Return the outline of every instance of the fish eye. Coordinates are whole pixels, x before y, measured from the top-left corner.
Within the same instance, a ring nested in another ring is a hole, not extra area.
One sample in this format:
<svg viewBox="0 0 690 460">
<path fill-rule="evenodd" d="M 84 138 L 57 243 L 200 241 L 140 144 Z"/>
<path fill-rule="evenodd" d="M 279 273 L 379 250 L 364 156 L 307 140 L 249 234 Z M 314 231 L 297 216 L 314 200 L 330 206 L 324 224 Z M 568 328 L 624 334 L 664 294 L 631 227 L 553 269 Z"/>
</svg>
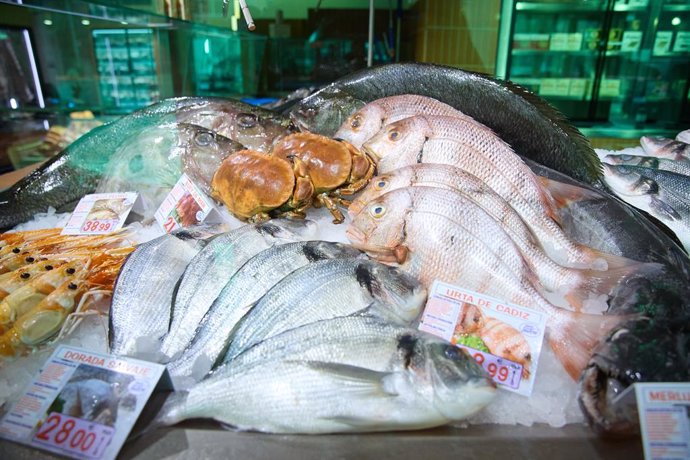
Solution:
<svg viewBox="0 0 690 460">
<path fill-rule="evenodd" d="M 396 141 L 399 137 L 399 132 L 394 130 L 393 130 L 389 132 L 388 136 L 391 141 Z"/>
<path fill-rule="evenodd" d="M 371 216 L 378 219 L 382 217 L 386 212 L 386 208 L 382 205 L 373 205 L 370 209 L 369 211 Z"/>
<path fill-rule="evenodd" d="M 207 132 L 202 132 L 195 137 L 195 140 L 198 145 L 204 147 L 209 146 L 213 141 L 213 136 L 211 133 Z"/>
<path fill-rule="evenodd" d="M 240 127 L 247 129 L 253 127 L 257 124 L 258 118 L 255 114 L 247 113 L 240 113 L 237 118 L 237 121 Z"/>
<path fill-rule="evenodd" d="M 381 179 L 377 181 L 376 181 L 374 185 L 375 190 L 381 190 L 385 188 L 388 184 L 386 180 L 385 179 Z"/>
<path fill-rule="evenodd" d="M 632 160 L 633 157 L 631 155 L 623 154 L 619 157 L 624 161 L 628 161 Z"/>
<path fill-rule="evenodd" d="M 444 351 L 444 353 L 447 358 L 451 360 L 457 360 L 461 358 L 462 357 L 462 353 L 460 349 L 454 346 L 447 346 Z"/>
<path fill-rule="evenodd" d="M 361 125 L 361 118 L 358 116 L 354 116 L 350 124 L 352 128 L 355 129 L 359 128 Z"/>
</svg>

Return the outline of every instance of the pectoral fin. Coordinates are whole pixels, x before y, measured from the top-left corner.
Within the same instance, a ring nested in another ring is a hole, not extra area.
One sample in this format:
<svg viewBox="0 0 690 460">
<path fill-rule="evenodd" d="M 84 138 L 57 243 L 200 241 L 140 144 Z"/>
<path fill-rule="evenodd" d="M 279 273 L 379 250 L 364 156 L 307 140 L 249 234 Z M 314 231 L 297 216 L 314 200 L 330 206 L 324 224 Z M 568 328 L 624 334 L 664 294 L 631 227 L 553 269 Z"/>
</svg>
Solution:
<svg viewBox="0 0 690 460">
<path fill-rule="evenodd" d="M 660 217 L 672 220 L 681 220 L 682 218 L 678 212 L 672 207 L 668 204 L 661 200 L 655 197 L 651 197 L 650 206 L 651 210 L 658 214 Z"/>
<path fill-rule="evenodd" d="M 377 371 L 361 367 L 338 363 L 333 363 L 317 361 L 300 361 L 301 364 L 311 369 L 328 375 L 334 379 L 342 381 L 343 385 L 344 391 L 351 391 L 355 390 L 361 393 L 366 393 L 375 395 L 381 397 L 386 397 L 397 396 L 397 394 L 384 387 L 384 379 L 391 373 Z"/>
</svg>

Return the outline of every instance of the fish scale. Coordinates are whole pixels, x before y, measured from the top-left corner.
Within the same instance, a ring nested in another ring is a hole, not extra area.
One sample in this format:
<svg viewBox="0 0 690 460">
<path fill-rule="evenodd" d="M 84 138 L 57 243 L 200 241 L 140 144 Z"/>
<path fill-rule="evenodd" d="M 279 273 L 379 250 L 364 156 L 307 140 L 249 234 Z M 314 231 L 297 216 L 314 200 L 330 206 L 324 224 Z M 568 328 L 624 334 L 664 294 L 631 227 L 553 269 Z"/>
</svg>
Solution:
<svg viewBox="0 0 690 460">
<path fill-rule="evenodd" d="M 375 312 L 391 318 L 397 322 L 408 324 L 417 317 L 425 298 L 425 292 L 416 280 L 396 270 L 373 261 L 344 259 L 318 262 L 295 271 L 269 290 L 239 325 L 232 335 L 230 346 L 222 361 L 228 362 L 245 350 L 266 338 L 307 323 L 338 316 L 347 316 L 372 306 Z M 372 288 L 371 282 L 379 285 Z"/>
<path fill-rule="evenodd" d="M 156 344 L 167 332 L 170 324 L 171 304 L 175 288 L 187 265 L 205 244 L 204 240 L 199 240 L 185 236 L 178 237 L 171 234 L 167 234 L 138 246 L 136 250 L 129 255 L 120 272 L 114 288 L 110 312 L 109 343 L 110 353 L 117 355 L 129 355 L 144 352 L 138 344 L 139 339 L 151 344 Z"/>
<path fill-rule="evenodd" d="M 233 231 L 217 236 L 201 251 L 190 262 L 183 274 L 173 300 L 172 315 L 169 331 L 162 342 L 161 351 L 170 358 L 182 352 L 192 339 L 197 326 L 227 283 L 242 265 L 255 255 L 273 245 L 301 239 L 307 235 L 306 231 L 314 226 L 313 221 L 292 221 L 279 219 L 270 222 L 243 226 Z"/>
<path fill-rule="evenodd" d="M 313 433 L 410 429 L 434 426 L 463 418 L 477 411 L 493 398 L 494 388 L 477 364 L 464 352 L 453 348 L 448 359 L 444 354 L 449 346 L 430 336 L 372 318 L 362 317 L 347 317 L 318 322 L 287 331 L 264 341 L 219 368 L 187 392 L 175 393 L 164 405 L 152 425 L 170 425 L 189 418 L 212 418 L 241 429 L 288 433 Z"/>
<path fill-rule="evenodd" d="M 361 252 L 343 244 L 320 241 L 288 243 L 274 246 L 259 253 L 244 264 L 223 288 L 197 327 L 192 341 L 178 358 L 168 363 L 167 368 L 172 376 L 189 376 L 198 381 L 210 371 L 212 366 L 227 347 L 230 334 L 234 327 L 255 301 L 286 276 L 305 265 L 321 260 L 333 258 L 353 258 L 361 256 Z M 205 366 L 199 359 L 202 355 L 206 357 Z"/>
</svg>

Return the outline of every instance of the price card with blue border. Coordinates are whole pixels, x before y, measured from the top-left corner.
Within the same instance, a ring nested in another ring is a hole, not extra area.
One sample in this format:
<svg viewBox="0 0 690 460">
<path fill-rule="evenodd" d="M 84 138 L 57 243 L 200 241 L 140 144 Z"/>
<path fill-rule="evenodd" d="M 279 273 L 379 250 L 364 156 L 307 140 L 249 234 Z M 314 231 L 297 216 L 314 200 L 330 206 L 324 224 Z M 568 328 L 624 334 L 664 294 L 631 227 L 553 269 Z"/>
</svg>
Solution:
<svg viewBox="0 0 690 460">
<path fill-rule="evenodd" d="M 165 370 L 163 365 L 127 358 L 118 358 L 67 346 L 60 346 L 53 353 L 15 403 L 0 421 L 0 437 L 73 458 L 84 459 L 114 459 L 125 441 L 138 417 Z"/>
<path fill-rule="evenodd" d="M 638 383 L 634 385 L 643 443 L 645 458 L 649 460 L 671 460 L 690 459 L 690 382 L 681 382 L 679 383 Z"/>
<path fill-rule="evenodd" d="M 468 351 L 501 388 L 526 396 L 531 394 L 533 387 L 545 330 L 547 317 L 544 313 L 528 308 L 510 303 L 490 296 L 436 280 L 432 285 L 419 327 L 418 329 L 440 337 Z"/>
</svg>

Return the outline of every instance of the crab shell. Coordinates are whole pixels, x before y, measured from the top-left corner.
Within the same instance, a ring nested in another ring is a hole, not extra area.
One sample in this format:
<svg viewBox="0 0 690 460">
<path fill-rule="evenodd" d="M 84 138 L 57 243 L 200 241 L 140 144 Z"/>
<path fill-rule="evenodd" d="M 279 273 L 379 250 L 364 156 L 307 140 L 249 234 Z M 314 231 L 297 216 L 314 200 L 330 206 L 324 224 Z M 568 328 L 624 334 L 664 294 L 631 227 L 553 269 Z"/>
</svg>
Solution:
<svg viewBox="0 0 690 460">
<path fill-rule="evenodd" d="M 288 201 L 292 196 L 296 181 L 291 164 L 280 158 L 249 150 L 241 150 L 225 159 L 214 175 L 211 184 L 211 195 L 223 203 L 235 215 L 244 219 L 248 219 L 271 210 L 278 208 Z"/>
<path fill-rule="evenodd" d="M 316 194 L 332 190 L 350 181 L 353 170 L 353 155 L 345 143 L 322 136 L 310 133 L 297 133 L 288 136 L 279 141 L 272 150 L 272 155 L 287 161 L 296 158 L 303 163 L 314 187 Z"/>
</svg>

